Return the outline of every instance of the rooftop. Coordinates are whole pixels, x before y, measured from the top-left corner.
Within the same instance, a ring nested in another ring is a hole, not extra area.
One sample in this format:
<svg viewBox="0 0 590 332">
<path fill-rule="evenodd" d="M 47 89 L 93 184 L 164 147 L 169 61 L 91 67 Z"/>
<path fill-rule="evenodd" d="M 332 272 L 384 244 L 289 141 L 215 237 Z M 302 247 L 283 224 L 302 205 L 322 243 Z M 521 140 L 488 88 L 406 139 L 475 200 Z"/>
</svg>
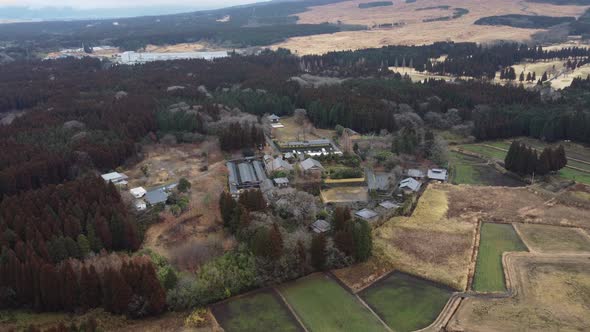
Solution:
<svg viewBox="0 0 590 332">
<path fill-rule="evenodd" d="M 138 187 L 130 189 L 130 192 L 134 197 L 139 198 L 145 195 L 147 191 L 142 187 Z"/>
<path fill-rule="evenodd" d="M 149 203 L 150 205 L 154 205 L 166 202 L 168 198 L 168 194 L 164 189 L 160 188 L 157 188 L 159 189 L 152 190 L 146 193 L 145 196 L 145 201 Z"/>
<path fill-rule="evenodd" d="M 326 232 L 330 229 L 330 225 L 327 221 L 323 220 L 316 220 L 311 226 L 312 230 L 316 233 L 322 233 Z"/>
<path fill-rule="evenodd" d="M 365 208 L 361 210 L 356 212 L 355 215 L 363 219 L 368 220 L 372 219 L 378 216 L 378 213 L 376 212 Z"/>
<path fill-rule="evenodd" d="M 395 209 L 400 207 L 400 205 L 390 201 L 386 201 L 382 202 L 378 205 L 388 210 Z"/>
<path fill-rule="evenodd" d="M 428 178 L 430 179 L 442 181 L 446 181 L 448 177 L 447 170 L 445 169 L 429 169 L 428 172 Z"/>
<path fill-rule="evenodd" d="M 309 158 L 301 162 L 301 166 L 304 170 L 319 169 L 323 169 L 323 167 L 320 162 L 314 159 L 310 158 Z"/>
<path fill-rule="evenodd" d="M 289 184 L 289 182 L 288 178 L 283 177 L 281 178 L 275 178 L 274 181 L 277 185 L 282 184 Z"/>
<path fill-rule="evenodd" d="M 418 169 L 408 169 L 407 174 L 410 177 L 417 178 L 421 178 L 425 177 L 425 176 L 424 172 Z"/>
<path fill-rule="evenodd" d="M 405 189 L 409 189 L 413 191 L 417 191 L 420 189 L 421 185 L 422 184 L 418 181 L 412 178 L 406 178 L 400 182 L 400 188 Z"/>
<path fill-rule="evenodd" d="M 101 175 L 101 176 L 105 181 L 109 182 L 116 182 L 128 179 L 128 178 L 125 174 L 116 172 L 112 172 L 110 173 L 109 173 Z"/>
</svg>

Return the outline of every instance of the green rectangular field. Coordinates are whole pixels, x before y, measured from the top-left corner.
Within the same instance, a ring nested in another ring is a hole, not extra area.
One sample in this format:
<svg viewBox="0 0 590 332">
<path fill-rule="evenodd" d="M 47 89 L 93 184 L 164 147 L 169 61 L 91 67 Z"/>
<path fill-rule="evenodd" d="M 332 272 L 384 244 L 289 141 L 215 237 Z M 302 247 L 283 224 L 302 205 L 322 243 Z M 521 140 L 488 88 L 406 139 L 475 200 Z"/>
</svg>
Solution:
<svg viewBox="0 0 590 332">
<path fill-rule="evenodd" d="M 481 230 L 480 244 L 479 248 L 473 285 L 474 291 L 487 292 L 500 292 L 506 290 L 502 260 L 502 255 L 504 252 L 519 251 L 526 251 L 527 249 L 518 236 L 512 225 L 501 224 L 483 223 Z"/>
<path fill-rule="evenodd" d="M 361 331 L 385 331 L 385 327 L 372 312 L 362 305 L 360 301 L 329 277 L 323 274 L 316 274 L 298 280 L 281 287 L 281 292 L 295 311 L 309 331 L 348 331 L 352 332 Z"/>
<path fill-rule="evenodd" d="M 257 331 L 288 331 L 293 332 L 304 331 L 295 318 L 290 312 L 277 293 L 272 290 L 265 290 L 239 297 L 213 306 L 212 311 L 220 325 L 228 332 Z"/>
<path fill-rule="evenodd" d="M 431 324 L 438 316 L 453 293 L 449 288 L 399 272 L 394 272 L 391 276 L 374 284 L 370 287 L 362 291 L 360 295 L 379 316 L 395 331 L 403 332 L 408 331 L 412 331 L 424 328 Z"/>
<path fill-rule="evenodd" d="M 495 149 L 494 148 L 481 145 L 473 144 L 468 144 L 459 146 L 465 150 L 477 153 L 488 158 L 500 160 L 504 160 L 507 152 Z"/>
<path fill-rule="evenodd" d="M 484 185 L 487 186 L 501 186 L 514 187 L 523 186 L 524 183 L 501 173 L 491 166 L 484 160 L 475 157 L 469 156 L 456 152 L 450 152 L 450 158 L 451 173 L 450 182 L 454 184 Z"/>
</svg>

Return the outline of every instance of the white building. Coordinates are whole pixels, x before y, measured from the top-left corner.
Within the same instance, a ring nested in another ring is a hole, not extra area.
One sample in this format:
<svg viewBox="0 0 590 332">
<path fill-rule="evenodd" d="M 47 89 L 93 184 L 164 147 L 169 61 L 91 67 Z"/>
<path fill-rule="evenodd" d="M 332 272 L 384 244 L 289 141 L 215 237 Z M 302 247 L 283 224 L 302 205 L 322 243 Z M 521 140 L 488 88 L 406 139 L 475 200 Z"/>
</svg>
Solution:
<svg viewBox="0 0 590 332">
<path fill-rule="evenodd" d="M 110 182 L 116 185 L 123 185 L 123 186 L 128 184 L 127 180 L 128 178 L 125 174 L 116 172 L 112 172 L 105 174 L 101 175 L 101 176 L 106 183 Z"/>
<path fill-rule="evenodd" d="M 135 209 L 139 211 L 143 211 L 143 210 L 147 209 L 147 204 L 144 200 L 140 199 L 139 199 L 134 202 Z"/>
<path fill-rule="evenodd" d="M 446 182 L 448 179 L 448 173 L 446 169 L 429 169 L 427 175 L 428 179 L 437 181 Z"/>
<path fill-rule="evenodd" d="M 137 188 L 130 189 L 130 193 L 136 198 L 138 198 L 138 199 L 144 196 L 147 192 L 143 187 L 135 187 Z"/>
</svg>

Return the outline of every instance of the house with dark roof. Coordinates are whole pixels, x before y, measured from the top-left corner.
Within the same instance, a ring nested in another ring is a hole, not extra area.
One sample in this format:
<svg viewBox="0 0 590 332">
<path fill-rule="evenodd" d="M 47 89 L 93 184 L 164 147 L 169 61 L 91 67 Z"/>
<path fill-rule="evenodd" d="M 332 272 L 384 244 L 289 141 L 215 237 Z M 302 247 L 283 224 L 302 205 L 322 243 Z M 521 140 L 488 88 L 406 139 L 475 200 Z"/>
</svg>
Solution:
<svg viewBox="0 0 590 332">
<path fill-rule="evenodd" d="M 255 158 L 246 158 L 244 159 L 228 161 L 226 165 L 228 169 L 228 182 L 231 195 L 237 197 L 244 190 L 258 188 L 260 188 L 261 183 L 267 180 L 266 172 L 262 161 Z"/>
</svg>

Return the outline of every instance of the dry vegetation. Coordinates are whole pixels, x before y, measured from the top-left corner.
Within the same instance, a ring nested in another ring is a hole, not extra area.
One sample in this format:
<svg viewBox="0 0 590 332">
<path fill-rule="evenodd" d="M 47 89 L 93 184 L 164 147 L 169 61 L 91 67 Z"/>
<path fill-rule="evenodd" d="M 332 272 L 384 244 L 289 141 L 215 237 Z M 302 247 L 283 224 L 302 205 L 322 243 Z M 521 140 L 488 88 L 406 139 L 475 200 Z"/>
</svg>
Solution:
<svg viewBox="0 0 590 332">
<path fill-rule="evenodd" d="M 487 222 L 509 223 L 520 222 L 540 224 L 573 226 L 583 228 L 590 228 L 589 211 L 584 208 L 567 206 L 560 203 L 552 195 L 534 191 L 528 188 L 484 187 L 466 186 L 462 185 L 452 188 L 449 192 L 450 203 L 449 210 L 449 218 L 460 217 L 465 218 L 470 217 Z"/>
<path fill-rule="evenodd" d="M 334 130 L 315 128 L 310 122 L 306 120 L 305 123 L 299 124 L 294 117 L 286 117 L 281 118 L 280 123 L 284 125 L 284 128 L 277 128 L 272 130 L 272 134 L 275 139 L 282 142 L 295 141 L 311 140 L 325 138 L 331 139 L 335 134 Z"/>
<path fill-rule="evenodd" d="M 227 50 L 210 44 L 206 42 L 199 42 L 195 43 L 183 43 L 171 45 L 147 45 L 145 48 L 145 52 L 152 53 L 178 53 L 191 52 L 218 51 L 222 51 Z"/>
<path fill-rule="evenodd" d="M 199 145 L 185 144 L 177 146 L 157 145 L 147 146 L 144 151 L 144 160 L 125 173 L 130 177 L 130 188 L 137 186 L 143 186 L 147 189 L 154 186 L 174 182 L 184 177 L 191 182 L 190 201 L 189 209 L 178 218 L 169 213 L 163 213 L 164 221 L 151 226 L 146 233 L 144 247 L 149 248 L 168 258 L 179 267 L 192 270 L 205 261 L 233 246 L 233 240 L 225 235 L 221 226 L 218 205 L 219 194 L 225 189 L 227 177 L 227 171 L 225 167 L 223 156 L 215 143 L 204 143 Z M 148 166 L 148 177 L 141 171 L 142 166 Z M 208 150 L 208 157 L 202 154 Z M 201 168 L 208 165 L 208 171 Z"/>
<path fill-rule="evenodd" d="M 385 258 L 382 252 L 378 252 L 374 250 L 373 254 L 368 261 L 360 263 L 344 268 L 331 271 L 335 276 L 355 292 L 357 292 L 369 286 L 383 276 L 392 272 L 394 268 L 390 261 Z"/>
<path fill-rule="evenodd" d="M 476 223 L 477 222 L 468 221 L 447 217 L 449 202 L 447 187 L 437 186 L 430 186 L 424 193 L 411 217 L 398 217 L 394 218 L 375 231 L 375 245 L 391 262 L 395 268 L 412 274 L 445 284 L 457 289 L 466 289 Z"/>
<path fill-rule="evenodd" d="M 516 293 L 516 298 L 490 299 L 469 298 L 464 300 L 456 314 L 450 322 L 448 327 L 450 331 L 557 331 L 565 328 L 569 331 L 586 331 L 590 326 L 590 318 L 588 311 L 590 292 L 590 263 L 589 256 L 538 256 L 528 254 L 513 254 L 508 264 Z"/>
<path fill-rule="evenodd" d="M 362 202 L 368 201 L 369 197 L 368 190 L 366 186 L 352 186 L 348 187 L 338 187 L 322 190 L 321 194 L 322 200 L 325 204 L 332 203 Z"/>
<path fill-rule="evenodd" d="M 442 4 L 451 6 L 450 10 L 438 9 L 417 11 L 415 9 L 442 5 L 439 0 L 421 0 L 409 4 L 402 1 L 394 2 L 393 6 L 359 9 L 358 4 L 367 1 L 353 0 L 322 6 L 313 7 L 308 11 L 296 15 L 300 18 L 298 23 L 320 23 L 324 22 L 365 25 L 370 27 L 381 24 L 398 24 L 402 26 L 387 28 L 377 28 L 364 31 L 346 31 L 336 33 L 292 38 L 275 46 L 288 48 L 300 54 L 320 54 L 335 50 L 344 50 L 377 47 L 385 45 L 418 45 L 449 40 L 457 41 L 488 42 L 500 40 L 522 41 L 529 40 L 532 34 L 544 30 L 515 28 L 504 26 L 495 27 L 474 25 L 473 22 L 480 18 L 495 15 L 516 14 L 562 16 L 580 16 L 587 7 L 581 6 L 559 6 L 521 1 L 503 0 L 482 1 L 458 0 L 447 0 Z M 454 8 L 467 8 L 469 13 L 459 18 L 447 21 L 423 22 L 423 20 L 452 15 Z"/>
<path fill-rule="evenodd" d="M 549 253 L 565 253 L 590 252 L 590 238 L 584 230 L 577 228 L 541 225 L 525 224 L 514 224 L 515 228 L 523 241 L 532 252 Z"/>
</svg>

